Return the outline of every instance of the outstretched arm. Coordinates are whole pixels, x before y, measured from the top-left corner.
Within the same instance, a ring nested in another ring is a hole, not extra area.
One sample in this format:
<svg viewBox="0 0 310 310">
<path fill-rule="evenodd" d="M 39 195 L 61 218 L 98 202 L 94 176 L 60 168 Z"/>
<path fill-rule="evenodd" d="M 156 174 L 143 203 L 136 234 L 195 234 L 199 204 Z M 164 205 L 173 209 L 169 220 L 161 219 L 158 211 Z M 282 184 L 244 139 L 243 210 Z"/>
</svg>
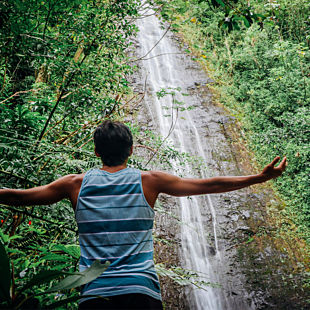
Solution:
<svg viewBox="0 0 310 310">
<path fill-rule="evenodd" d="M 45 205 L 55 203 L 65 198 L 69 198 L 74 205 L 75 194 L 77 191 L 77 185 L 82 182 L 78 180 L 81 179 L 80 175 L 67 175 L 51 183 L 46 185 L 24 190 L 14 189 L 0 189 L 0 203 L 11 205 Z"/>
<path fill-rule="evenodd" d="M 246 187 L 254 184 L 261 183 L 280 176 L 286 168 L 286 157 L 284 157 L 280 164 L 276 168 L 276 164 L 280 159 L 280 157 L 276 157 L 272 162 L 263 169 L 261 173 L 255 175 L 243 176 L 226 176 L 214 177 L 206 179 L 191 179 L 181 178 L 162 172 L 156 172 L 155 177 L 158 180 L 155 183 L 157 187 L 158 193 L 164 193 L 175 196 L 185 196 L 205 194 L 216 193 L 220 193 L 232 191 Z"/>
</svg>

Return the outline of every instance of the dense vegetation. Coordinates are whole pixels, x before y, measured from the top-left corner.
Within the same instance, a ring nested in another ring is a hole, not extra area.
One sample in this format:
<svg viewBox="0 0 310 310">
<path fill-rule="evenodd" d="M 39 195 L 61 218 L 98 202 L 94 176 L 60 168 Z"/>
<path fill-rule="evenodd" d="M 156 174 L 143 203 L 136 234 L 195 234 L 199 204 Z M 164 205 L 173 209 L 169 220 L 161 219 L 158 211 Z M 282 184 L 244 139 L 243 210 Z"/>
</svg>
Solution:
<svg viewBox="0 0 310 310">
<path fill-rule="evenodd" d="M 137 31 L 134 21 L 144 6 L 137 0 L 115 0 L 89 1 L 83 0 L 45 1 L 5 0 L 0 2 L 0 140 L 1 156 L 0 161 L 1 187 L 27 188 L 48 183 L 65 174 L 82 172 L 100 163 L 93 153 L 92 134 L 95 127 L 105 118 L 124 119 L 129 107 L 137 107 L 144 94 L 133 94 L 129 86 L 128 78 L 134 69 L 129 54 L 131 46 L 130 39 Z M 310 203 L 307 188 L 309 169 L 305 164 L 310 152 L 307 148 L 309 113 L 309 37 L 308 26 L 309 4 L 305 1 L 256 1 L 252 8 L 236 1 L 189 1 L 173 0 L 163 1 L 162 16 L 173 21 L 175 30 L 186 29 L 192 38 L 192 46 L 198 53 L 198 58 L 210 68 L 216 81 L 216 87 L 221 94 L 221 102 L 228 106 L 243 121 L 245 133 L 261 162 L 277 154 L 287 155 L 290 163 L 287 175 L 276 183 L 291 208 L 283 210 L 296 215 L 296 226 L 305 237 L 309 236 Z M 39 300 L 44 306 L 68 297 L 76 298 L 77 290 L 71 290 L 65 294 L 44 294 L 52 285 L 55 274 L 44 273 L 32 283 L 28 281 L 45 270 L 58 270 L 58 276 L 62 275 L 60 270 L 70 272 L 76 271 L 80 255 L 73 212 L 68 201 L 63 201 L 55 205 L 40 207 L 16 207 L 0 206 L 0 239 L 9 255 L 10 262 L 1 260 L 1 289 L 10 264 L 12 282 L 12 301 L 14 306 L 36 308 Z M 180 156 L 176 151 L 151 132 L 140 133 L 137 124 L 130 122 L 137 144 L 149 156 L 135 156 L 130 164 L 143 169 L 152 160 L 168 164 L 170 159 Z M 169 273 L 172 278 L 178 277 L 173 270 L 168 271 L 159 265 L 163 274 Z M 37 295 L 37 299 L 24 300 L 31 290 Z M 4 248 L 0 247 L 0 257 L 4 257 Z M 4 291 L 0 291 L 1 300 L 5 299 Z M 252 9 L 257 13 L 252 19 Z"/>
<path fill-rule="evenodd" d="M 66 1 L 18 1 L 0 1 L 0 46 L 1 50 L 0 67 L 0 133 L 1 157 L 0 161 L 1 187 L 26 188 L 46 184 L 65 174 L 72 173 L 79 173 L 99 164 L 93 153 L 92 134 L 95 127 L 106 117 L 121 118 L 127 101 L 137 102 L 128 85 L 127 77 L 134 69 L 129 65 L 127 51 L 130 46 L 130 38 L 136 31 L 134 21 L 142 4 L 138 1 L 86 1 L 82 0 Z M 50 269 L 58 270 L 58 276 L 62 275 L 61 270 L 72 272 L 76 270 L 80 255 L 72 209 L 68 202 L 64 201 L 56 205 L 43 207 L 29 207 L 25 208 L 1 206 L 1 243 L 4 243 L 10 258 L 10 264 L 5 258 L 4 250 L 1 246 L 1 301 L 6 300 L 10 283 L 8 270 L 10 265 L 12 280 L 12 307 L 27 307 L 33 309 L 38 306 L 38 299 L 43 305 L 76 295 L 72 289 L 66 296 L 51 294 L 26 300 L 24 296 L 38 295 L 45 292 L 57 274 L 44 271 Z M 44 272 L 32 282 L 28 280 L 40 272 Z M 48 282 L 45 286 L 33 286 Z"/>
<path fill-rule="evenodd" d="M 251 151 L 251 155 L 261 167 L 271 158 L 277 155 L 288 156 L 288 166 L 285 175 L 273 183 L 278 197 L 270 200 L 265 209 L 264 221 L 252 225 L 253 232 L 246 245 L 238 244 L 239 262 L 247 278 L 245 285 L 252 289 L 265 290 L 269 296 L 270 308 L 283 309 L 308 309 L 310 304 L 309 289 L 310 216 L 309 175 L 309 129 L 310 53 L 309 49 L 310 35 L 310 5 L 308 1 L 265 0 L 255 1 L 231 0 L 212 0 L 208 1 L 194 0 L 185 1 L 179 0 L 164 1 L 156 0 L 163 20 L 169 22 L 185 43 L 185 48 L 206 70 L 215 82 L 206 86 L 213 90 L 215 100 L 219 102 L 235 116 L 240 125 L 239 144 L 246 145 Z M 274 251 L 273 257 L 261 253 L 268 248 Z M 251 164 L 256 164 L 254 159 Z"/>
<path fill-rule="evenodd" d="M 232 1 L 173 0 L 168 2 L 164 1 L 156 1 L 161 7 L 161 16 L 172 23 L 174 30 L 180 32 L 197 56 L 197 60 L 207 67 L 209 72 L 215 81 L 213 88 L 219 96 L 219 100 L 242 122 L 243 131 L 241 135 L 245 137 L 262 166 L 275 155 L 287 156 L 289 165 L 284 177 L 275 182 L 279 193 L 285 199 L 287 207 L 281 212 L 288 214 L 292 221 L 291 228 L 298 232 L 307 240 L 310 236 L 310 226 L 309 159 L 310 118 L 309 114 L 310 92 L 310 52 L 309 48 L 310 38 L 310 3 L 304 0 Z"/>
<path fill-rule="evenodd" d="M 66 1 L 0 1 L 0 46 L 1 50 L 0 67 L 0 100 L 1 108 L 0 120 L 1 158 L 1 187 L 27 188 L 48 183 L 63 175 L 70 173 L 79 173 L 99 163 L 93 155 L 93 146 L 90 142 L 94 128 L 105 116 L 118 117 L 123 104 L 119 98 L 129 93 L 128 83 L 126 78 L 133 70 L 127 63 L 126 51 L 129 45 L 128 38 L 134 34 L 136 30 L 132 20 L 137 16 L 139 3 L 135 1 L 95 1 L 91 2 L 82 0 Z M 10 257 L 13 284 L 12 300 L 15 307 L 23 301 L 23 296 L 29 295 L 29 289 L 36 294 L 46 291 L 46 286 L 42 285 L 33 291 L 33 285 L 41 283 L 34 281 L 23 294 L 18 294 L 23 285 L 42 270 L 53 269 L 71 271 L 76 270 L 79 257 L 79 249 L 71 207 L 68 202 L 64 201 L 54 206 L 18 208 L 1 207 L 1 236 Z M 62 299 L 63 295 L 48 294 L 37 298 L 45 304 Z M 37 300 L 28 300 L 22 307 L 28 303 L 28 307 L 33 308 L 37 306 Z M 54 278 L 45 275 L 46 281 Z M 77 294 L 72 291 L 67 297 Z"/>
<path fill-rule="evenodd" d="M 107 118 L 124 121 L 131 127 L 138 152 L 128 163 L 143 170 L 159 163 L 169 165 L 171 158 L 184 160 L 186 154 L 180 154 L 163 139 L 149 131 L 140 131 L 133 115 L 144 97 L 144 93 L 133 93 L 129 85 L 129 78 L 135 69 L 132 52 L 132 39 L 136 33 L 135 19 L 146 10 L 148 5 L 135 0 L 116 0 L 88 1 L 84 0 L 12 1 L 0 1 L 0 140 L 1 156 L 0 160 L 1 188 L 27 188 L 46 184 L 66 174 L 83 172 L 100 164 L 94 153 L 92 138 L 93 131 L 102 120 Z M 86 276 L 65 274 L 76 272 L 80 255 L 74 214 L 69 201 L 62 201 L 54 205 L 23 207 L 0 206 L 0 308 L 38 308 L 40 303 L 45 308 L 76 308 L 76 301 L 79 297 L 78 290 L 74 289 L 102 272 L 105 266 L 95 266 Z M 188 283 L 190 277 L 177 270 L 168 270 L 158 261 L 159 274 L 167 275 L 182 284 Z M 59 277 L 67 277 L 55 286 Z M 61 289 L 67 290 L 59 295 Z M 70 307 L 67 302 L 73 302 Z"/>
</svg>

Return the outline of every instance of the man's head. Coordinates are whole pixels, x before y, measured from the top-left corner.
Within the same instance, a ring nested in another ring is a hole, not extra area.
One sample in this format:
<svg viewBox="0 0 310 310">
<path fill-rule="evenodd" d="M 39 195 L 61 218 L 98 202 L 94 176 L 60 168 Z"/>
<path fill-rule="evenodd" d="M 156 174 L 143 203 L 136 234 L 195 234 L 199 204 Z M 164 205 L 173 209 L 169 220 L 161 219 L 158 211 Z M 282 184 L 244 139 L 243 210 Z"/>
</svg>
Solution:
<svg viewBox="0 0 310 310">
<path fill-rule="evenodd" d="M 94 133 L 94 138 L 95 148 L 96 154 L 100 156 L 104 165 L 111 166 L 115 166 L 123 164 L 131 154 L 132 150 L 133 140 L 132 135 L 128 127 L 122 123 L 118 122 L 113 122 L 109 120 L 105 120 L 102 124 L 97 127 Z"/>
</svg>

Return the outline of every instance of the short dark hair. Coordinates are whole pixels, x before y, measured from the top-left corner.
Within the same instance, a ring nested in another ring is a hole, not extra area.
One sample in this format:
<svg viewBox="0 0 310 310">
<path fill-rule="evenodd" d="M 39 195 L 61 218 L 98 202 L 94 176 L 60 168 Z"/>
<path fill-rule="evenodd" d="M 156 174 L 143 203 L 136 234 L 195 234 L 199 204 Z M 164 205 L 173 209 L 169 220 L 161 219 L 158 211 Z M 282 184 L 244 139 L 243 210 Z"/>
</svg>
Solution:
<svg viewBox="0 0 310 310">
<path fill-rule="evenodd" d="M 133 140 L 131 132 L 129 128 L 124 124 L 120 122 L 114 122 L 109 120 L 105 120 L 102 124 L 97 127 L 94 133 L 94 137 L 95 149 L 100 156 L 104 165 L 111 166 L 116 166 L 124 163 L 126 159 L 130 156 L 131 148 L 133 144 Z"/>
</svg>

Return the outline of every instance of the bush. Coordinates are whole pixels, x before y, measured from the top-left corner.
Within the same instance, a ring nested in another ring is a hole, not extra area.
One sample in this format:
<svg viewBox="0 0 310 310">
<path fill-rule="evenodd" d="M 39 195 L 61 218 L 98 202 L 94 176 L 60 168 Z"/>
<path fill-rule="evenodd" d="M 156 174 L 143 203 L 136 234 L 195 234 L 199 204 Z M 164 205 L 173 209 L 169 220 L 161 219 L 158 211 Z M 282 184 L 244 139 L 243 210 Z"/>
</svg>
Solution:
<svg viewBox="0 0 310 310">
<path fill-rule="evenodd" d="M 177 27 L 183 30 L 191 45 L 201 57 L 201 61 L 207 65 L 212 76 L 217 82 L 215 86 L 219 90 L 221 103 L 229 108 L 242 122 L 249 144 L 262 166 L 276 155 L 287 156 L 289 165 L 283 178 L 276 180 L 276 187 L 288 206 L 286 210 L 296 220 L 299 231 L 304 238 L 310 241 L 310 214 L 309 173 L 310 169 L 308 164 L 310 155 L 309 143 L 310 61 L 309 40 L 310 36 L 309 21 L 310 2 L 293 0 L 258 1 L 249 6 L 248 1 L 202 1 L 198 0 L 184 1 L 174 0 L 163 6 L 163 17 L 178 23 Z"/>
</svg>

